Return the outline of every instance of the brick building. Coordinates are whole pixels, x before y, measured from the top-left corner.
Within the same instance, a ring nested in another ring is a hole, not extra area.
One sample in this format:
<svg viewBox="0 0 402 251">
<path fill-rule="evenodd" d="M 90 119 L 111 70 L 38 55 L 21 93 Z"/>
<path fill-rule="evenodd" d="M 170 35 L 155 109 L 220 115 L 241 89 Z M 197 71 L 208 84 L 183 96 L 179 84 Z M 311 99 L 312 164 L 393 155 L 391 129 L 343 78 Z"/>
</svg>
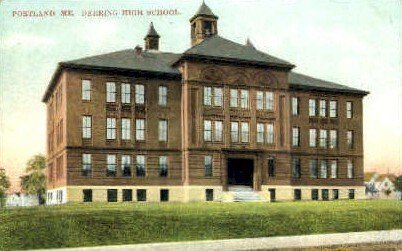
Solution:
<svg viewBox="0 0 402 251">
<path fill-rule="evenodd" d="M 196 14 L 190 19 L 192 47 L 180 54 L 159 51 L 160 37 L 152 23 L 145 38 L 145 49 L 140 47 L 59 63 L 43 98 L 47 106 L 48 178 L 48 203 L 95 201 L 226 201 L 254 199 L 263 200 L 324 200 L 364 198 L 363 161 L 362 100 L 367 92 L 293 72 L 294 65 L 257 50 L 249 40 L 244 46 L 218 36 L 218 17 L 203 3 Z"/>
</svg>

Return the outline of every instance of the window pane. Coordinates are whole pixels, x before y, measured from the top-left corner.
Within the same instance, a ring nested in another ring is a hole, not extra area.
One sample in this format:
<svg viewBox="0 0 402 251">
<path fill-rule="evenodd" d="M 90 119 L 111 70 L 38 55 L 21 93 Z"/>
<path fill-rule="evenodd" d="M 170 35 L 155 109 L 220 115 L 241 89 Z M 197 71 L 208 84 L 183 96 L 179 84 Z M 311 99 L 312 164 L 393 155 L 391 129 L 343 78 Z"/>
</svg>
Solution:
<svg viewBox="0 0 402 251">
<path fill-rule="evenodd" d="M 107 102 L 115 102 L 116 96 L 116 87 L 114 82 L 108 82 L 106 83 L 106 87 L 107 91 L 106 89 L 107 94 L 106 99 Z"/>
<path fill-rule="evenodd" d="M 337 130 L 330 130 L 330 148 L 333 149 L 337 147 Z"/>
<path fill-rule="evenodd" d="M 269 144 L 273 144 L 274 142 L 274 125 L 273 123 L 269 123 L 268 125 L 267 123 L 267 131 L 266 142 Z"/>
<path fill-rule="evenodd" d="M 223 95 L 222 88 L 214 88 L 214 106 L 222 106 Z"/>
<path fill-rule="evenodd" d="M 241 134 L 242 142 L 245 143 L 249 142 L 249 124 L 246 122 L 242 122 L 241 125 Z"/>
<path fill-rule="evenodd" d="M 212 176 L 212 156 L 205 156 L 204 159 L 204 164 L 205 176 L 209 177 Z"/>
<path fill-rule="evenodd" d="M 327 130 L 320 130 L 320 147 L 325 148 L 327 147 Z"/>
<path fill-rule="evenodd" d="M 265 93 L 266 97 L 266 103 L 265 103 L 267 111 L 268 110 L 273 110 L 274 98 L 273 92 L 267 92 Z"/>
<path fill-rule="evenodd" d="M 107 139 L 114 140 L 112 139 L 116 139 L 116 119 L 114 118 L 107 118 Z"/>
<path fill-rule="evenodd" d="M 293 127 L 292 132 L 292 145 L 294 146 L 298 146 L 300 145 L 299 132 L 299 128 L 297 127 Z"/>
<path fill-rule="evenodd" d="M 354 169 L 353 162 L 350 160 L 348 160 L 347 167 L 347 177 L 349 178 L 353 178 L 354 176 Z"/>
<path fill-rule="evenodd" d="M 347 110 L 347 118 L 352 118 L 353 116 L 353 106 L 352 102 L 346 102 Z"/>
<path fill-rule="evenodd" d="M 82 157 L 82 174 L 83 176 L 87 176 L 90 175 L 92 167 L 91 162 L 92 162 L 91 158 L 91 154 L 83 154 Z"/>
<path fill-rule="evenodd" d="M 126 177 L 132 176 L 131 175 L 131 156 L 129 155 L 122 155 L 121 165 L 122 171 L 122 175 Z"/>
<path fill-rule="evenodd" d="M 292 115 L 296 116 L 297 114 L 298 116 L 298 110 L 299 112 L 298 105 L 298 99 L 297 97 L 293 97 L 292 100 Z"/>
<path fill-rule="evenodd" d="M 347 131 L 347 144 L 349 149 L 352 149 L 353 147 L 353 131 Z"/>
<path fill-rule="evenodd" d="M 91 98 L 91 81 L 87 80 L 82 80 L 82 100 L 90 100 Z"/>
<path fill-rule="evenodd" d="M 163 86 L 159 86 L 159 105 L 164 106 L 168 105 L 167 104 L 167 87 Z"/>
<path fill-rule="evenodd" d="M 136 176 L 145 176 L 146 172 L 145 156 L 143 155 L 137 155 L 136 158 Z"/>
<path fill-rule="evenodd" d="M 257 123 L 257 143 L 263 143 L 264 141 L 264 124 L 260 123 Z"/>
<path fill-rule="evenodd" d="M 160 156 L 159 159 L 159 175 L 163 177 L 166 177 L 168 174 L 168 165 L 167 156 Z"/>
<path fill-rule="evenodd" d="M 337 117 L 337 101 L 332 101 L 334 100 L 330 101 L 330 117 L 333 118 Z"/>
<path fill-rule="evenodd" d="M 140 85 L 138 84 L 136 85 L 135 86 L 135 103 L 138 104 L 144 104 L 145 102 L 145 89 L 144 85 Z"/>
<path fill-rule="evenodd" d="M 238 90 L 236 89 L 230 89 L 230 107 L 238 107 Z"/>
<path fill-rule="evenodd" d="M 131 130 L 130 121 L 131 123 L 130 119 L 124 118 L 122 120 L 122 138 L 123 140 L 127 140 L 131 139 Z"/>
<path fill-rule="evenodd" d="M 107 176 L 116 176 L 116 155 L 107 155 Z"/>
<path fill-rule="evenodd" d="M 309 102 L 309 116 L 316 116 L 316 100 L 314 99 L 310 99 Z"/>
<path fill-rule="evenodd" d="M 256 96 L 256 105 L 257 109 L 262 110 L 263 108 L 263 92 L 261 91 L 257 91 Z"/>
<path fill-rule="evenodd" d="M 310 160 L 310 177 L 313 178 L 318 178 L 318 173 L 317 160 L 313 159 L 314 160 Z"/>
<path fill-rule="evenodd" d="M 222 121 L 215 121 L 215 141 L 222 141 L 223 128 L 223 124 Z"/>
<path fill-rule="evenodd" d="M 337 178 L 337 172 L 338 174 L 337 166 L 337 162 L 338 161 L 334 160 L 332 161 L 331 162 L 331 178 Z"/>
<path fill-rule="evenodd" d="M 238 122 L 231 122 L 231 141 L 234 142 L 238 142 L 239 129 L 238 126 L 239 125 Z"/>
<path fill-rule="evenodd" d="M 310 133 L 309 142 L 310 147 L 316 147 L 317 137 L 317 130 L 315 129 L 310 129 Z"/>
<path fill-rule="evenodd" d="M 121 99 L 122 103 L 127 104 L 131 103 L 131 93 L 130 84 L 124 83 L 122 83 L 121 86 Z"/>
<path fill-rule="evenodd" d="M 143 119 L 136 119 L 136 140 L 145 140 L 145 120 Z"/>
<path fill-rule="evenodd" d="M 323 160 L 321 162 L 321 171 L 320 175 L 321 174 L 320 178 L 327 178 L 327 161 Z"/>
<path fill-rule="evenodd" d="M 293 178 L 296 178 L 297 179 L 301 177 L 301 172 L 300 159 L 296 158 L 292 159 L 292 170 Z"/>
<path fill-rule="evenodd" d="M 208 120 L 204 120 L 204 141 L 212 141 L 212 122 Z"/>
<path fill-rule="evenodd" d="M 320 116 L 322 117 L 326 117 L 326 108 L 327 110 L 326 104 L 326 100 L 320 100 Z"/>
<path fill-rule="evenodd" d="M 210 87 L 204 87 L 204 105 L 210 106 L 211 104 L 212 106 L 212 88 Z"/>
<path fill-rule="evenodd" d="M 168 125 L 166 120 L 160 120 L 159 123 L 159 141 L 167 141 L 168 133 Z"/>
<path fill-rule="evenodd" d="M 82 119 L 82 136 L 84 139 L 88 139 L 91 138 L 91 116 L 83 116 Z"/>
<path fill-rule="evenodd" d="M 247 90 L 241 90 L 241 108 L 245 108 L 245 109 L 249 107 L 249 91 Z"/>
</svg>

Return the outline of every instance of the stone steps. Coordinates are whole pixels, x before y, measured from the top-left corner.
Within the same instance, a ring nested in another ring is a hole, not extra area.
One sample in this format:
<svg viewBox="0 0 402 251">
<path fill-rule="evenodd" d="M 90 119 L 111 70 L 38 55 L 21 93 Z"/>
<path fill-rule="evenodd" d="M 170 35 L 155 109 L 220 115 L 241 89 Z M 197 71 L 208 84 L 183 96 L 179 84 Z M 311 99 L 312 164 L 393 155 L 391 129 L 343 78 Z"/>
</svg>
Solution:
<svg viewBox="0 0 402 251">
<path fill-rule="evenodd" d="M 260 195 L 251 188 L 253 187 L 245 186 L 229 186 L 228 190 L 233 194 L 233 201 L 236 202 L 245 202 L 258 201 L 262 201 L 262 199 Z"/>
</svg>

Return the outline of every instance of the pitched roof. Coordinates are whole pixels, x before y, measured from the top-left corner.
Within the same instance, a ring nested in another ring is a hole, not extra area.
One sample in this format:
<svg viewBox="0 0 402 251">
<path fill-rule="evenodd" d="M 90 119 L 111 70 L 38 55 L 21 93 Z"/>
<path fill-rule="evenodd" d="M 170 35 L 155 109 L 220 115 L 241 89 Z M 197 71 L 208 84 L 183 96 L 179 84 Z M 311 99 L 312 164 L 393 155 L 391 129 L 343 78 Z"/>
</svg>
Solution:
<svg viewBox="0 0 402 251">
<path fill-rule="evenodd" d="M 368 92 L 361 90 L 342 85 L 332 82 L 319 79 L 298 73 L 293 72 L 289 72 L 289 84 L 291 88 L 296 89 L 304 89 L 309 90 L 326 91 L 330 90 L 333 91 L 347 93 L 353 93 L 366 95 L 369 93 Z"/>
<path fill-rule="evenodd" d="M 133 70 L 155 72 L 171 74 L 180 74 L 178 69 L 171 67 L 171 62 L 172 63 L 180 57 L 180 54 L 162 52 L 158 51 L 151 50 L 147 51 L 142 51 L 140 55 L 136 54 L 134 48 L 125 50 L 89 57 L 79 59 L 60 63 L 64 65 L 79 66 L 86 66 L 106 68 L 116 69 L 116 68 L 129 70 Z"/>
<path fill-rule="evenodd" d="M 157 32 L 154 27 L 153 22 L 151 22 L 150 25 L 149 29 L 145 38 L 148 37 L 156 37 L 160 38 L 160 36 Z"/>
<path fill-rule="evenodd" d="M 183 53 L 183 57 L 208 57 L 212 58 L 232 61 L 237 62 L 246 62 L 254 64 L 257 64 L 281 66 L 288 68 L 292 68 L 295 66 L 290 63 L 286 61 L 272 56 L 258 50 L 250 46 L 237 43 L 221 37 L 217 35 L 215 35 L 204 40 L 200 43 L 192 47 Z"/>
<path fill-rule="evenodd" d="M 194 19 L 199 16 L 209 17 L 218 18 L 212 11 L 209 6 L 206 5 L 204 1 L 203 1 L 202 5 L 201 5 L 196 13 L 190 20 L 190 22 Z"/>
</svg>

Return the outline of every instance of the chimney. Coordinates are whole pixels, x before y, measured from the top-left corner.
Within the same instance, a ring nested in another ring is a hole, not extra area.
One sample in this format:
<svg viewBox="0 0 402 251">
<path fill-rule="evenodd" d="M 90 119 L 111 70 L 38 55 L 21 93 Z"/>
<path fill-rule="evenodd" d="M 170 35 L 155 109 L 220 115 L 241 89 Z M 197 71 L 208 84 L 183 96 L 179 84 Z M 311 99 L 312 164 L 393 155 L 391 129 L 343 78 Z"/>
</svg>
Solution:
<svg viewBox="0 0 402 251">
<path fill-rule="evenodd" d="M 145 41 L 145 49 L 148 50 L 159 50 L 159 40 L 160 36 L 159 35 L 156 31 L 153 25 L 153 22 L 151 22 L 150 25 L 148 32 L 144 39 Z"/>
<path fill-rule="evenodd" d="M 142 52 L 142 47 L 139 45 L 137 45 L 134 49 L 135 55 L 140 56 Z"/>
</svg>

